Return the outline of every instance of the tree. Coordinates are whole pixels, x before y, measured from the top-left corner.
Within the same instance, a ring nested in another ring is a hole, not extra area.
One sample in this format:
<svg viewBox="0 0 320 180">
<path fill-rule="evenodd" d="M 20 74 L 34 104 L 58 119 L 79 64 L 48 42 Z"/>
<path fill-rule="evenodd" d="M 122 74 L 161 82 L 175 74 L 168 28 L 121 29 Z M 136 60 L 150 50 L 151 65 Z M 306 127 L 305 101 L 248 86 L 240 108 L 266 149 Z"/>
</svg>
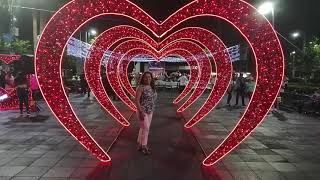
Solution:
<svg viewBox="0 0 320 180">
<path fill-rule="evenodd" d="M 22 40 L 16 39 L 10 42 L 5 42 L 4 40 L 0 39 L 0 53 L 4 53 L 7 54 L 11 53 L 20 54 L 32 54 L 31 45 L 30 41 L 24 40 Z"/>
<path fill-rule="evenodd" d="M 312 41 L 308 44 L 306 48 L 306 52 L 309 57 L 307 58 L 311 60 L 313 66 L 313 70 L 315 70 L 319 71 L 320 69 L 320 38 L 318 37 L 314 37 Z"/>
<path fill-rule="evenodd" d="M 319 63 L 320 61 L 320 39 L 319 37 L 315 37 L 314 36 L 313 41 L 310 42 L 308 48 L 306 49 L 310 51 L 310 55 L 312 55 L 316 62 Z"/>
<path fill-rule="evenodd" d="M 304 58 L 304 64 L 303 62 L 305 73 L 306 71 L 308 75 L 310 73 L 312 79 L 316 78 L 315 77 L 315 73 L 319 73 L 320 71 L 320 38 L 318 37 L 314 37 L 312 41 L 308 44 L 306 46 L 306 58 Z"/>
<path fill-rule="evenodd" d="M 19 40 L 17 39 L 12 42 L 11 41 L 11 46 L 10 48 L 17 54 L 30 54 L 32 52 L 31 49 L 31 45 L 30 41 L 24 40 Z"/>
<path fill-rule="evenodd" d="M 89 42 L 89 44 L 92 44 L 96 41 L 97 37 L 95 35 L 94 37 L 90 37 Z"/>
</svg>

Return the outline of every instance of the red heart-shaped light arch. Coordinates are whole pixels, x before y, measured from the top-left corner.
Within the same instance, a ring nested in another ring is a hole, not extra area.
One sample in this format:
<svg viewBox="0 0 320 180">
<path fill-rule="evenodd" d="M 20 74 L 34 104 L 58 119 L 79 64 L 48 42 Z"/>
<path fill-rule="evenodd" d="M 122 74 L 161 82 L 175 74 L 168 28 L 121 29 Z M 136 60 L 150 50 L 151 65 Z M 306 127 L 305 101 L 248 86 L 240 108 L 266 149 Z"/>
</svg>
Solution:
<svg viewBox="0 0 320 180">
<path fill-rule="evenodd" d="M 119 97 L 126 96 L 124 91 L 122 90 L 120 82 L 118 80 L 117 68 L 119 64 L 118 58 L 119 59 L 123 58 L 124 54 L 131 49 L 135 48 L 139 48 L 146 49 L 150 47 L 149 50 L 152 49 L 149 45 L 145 43 L 141 44 L 142 41 L 133 40 L 129 40 L 122 43 L 112 52 L 111 56 L 107 62 L 107 72 L 108 72 L 107 76 L 110 84 L 118 95 Z M 179 40 L 177 41 L 173 41 L 172 43 L 165 47 L 159 52 L 153 49 L 158 58 L 164 53 L 166 53 L 166 51 L 178 48 L 184 49 L 194 54 L 199 53 L 203 59 L 198 59 L 199 63 L 202 68 L 200 72 L 200 78 L 198 86 L 202 87 L 207 85 L 210 79 L 211 71 L 211 66 L 210 59 L 206 55 L 203 49 L 195 43 L 190 41 Z M 190 97 L 187 102 L 193 103 L 196 99 L 195 98 L 200 96 L 205 90 L 197 88 Z M 121 54 L 120 58 L 112 54 Z M 130 100 L 129 98 L 122 100 Z M 139 41 L 140 43 L 134 43 Z M 189 101 L 192 97 L 193 99 Z M 127 104 L 129 102 L 124 102 Z M 140 48 L 140 44 L 142 45 Z"/>
<path fill-rule="evenodd" d="M 254 94 L 245 112 L 236 126 L 224 141 L 204 160 L 203 164 L 207 166 L 212 165 L 222 158 L 242 142 L 263 120 L 276 98 L 282 83 L 284 72 L 284 59 L 282 49 L 278 38 L 270 23 L 261 15 L 257 11 L 253 6 L 242 0 L 224 0 L 223 3 L 219 0 L 195 0 L 185 6 L 172 15 L 162 23 L 157 22 L 141 9 L 131 2 L 123 0 L 104 1 L 90 0 L 86 1 L 80 0 L 73 0 L 64 6 L 54 15 L 45 28 L 37 47 L 35 61 L 37 78 L 40 84 L 40 88 L 50 108 L 59 121 L 81 144 L 95 155 L 102 161 L 110 161 L 110 157 L 98 146 L 94 140 L 83 127 L 74 112 L 67 98 L 62 84 L 61 73 L 61 65 L 63 52 L 69 38 L 88 21 L 102 15 L 114 14 L 128 17 L 137 21 L 144 25 L 156 35 L 160 36 L 166 33 L 182 22 L 193 17 L 200 16 L 213 16 L 224 20 L 234 26 L 243 36 L 252 48 L 256 61 L 256 68 L 257 82 Z"/>
<path fill-rule="evenodd" d="M 128 72 L 127 71 L 130 61 L 135 57 L 139 55 L 147 55 L 152 57 L 156 59 L 157 58 L 154 54 L 154 57 L 151 52 L 147 50 L 143 49 L 135 49 L 137 48 L 129 50 L 121 59 L 120 59 L 117 70 L 118 74 L 118 78 L 120 82 L 124 88 L 131 96 L 135 96 L 135 91 L 132 87 L 127 76 Z M 181 49 L 174 49 L 164 55 L 163 56 L 163 57 L 172 56 L 177 56 L 183 59 L 185 59 L 186 62 L 190 68 L 190 79 L 188 84 L 184 90 L 179 96 L 182 100 L 192 89 L 193 85 L 197 82 L 199 74 L 198 67 L 199 66 L 198 62 L 194 56 L 189 52 L 188 51 L 184 51 Z"/>
<path fill-rule="evenodd" d="M 160 43 L 160 47 L 165 45 L 169 42 L 173 41 L 174 39 L 178 39 L 191 40 L 195 41 L 208 49 L 213 55 L 216 65 L 216 70 L 223 69 L 223 72 L 217 72 L 217 79 L 224 78 L 220 85 L 220 89 L 224 88 L 223 84 L 230 81 L 232 65 L 228 55 L 224 50 L 226 48 L 222 41 L 215 35 L 211 32 L 202 28 L 196 27 L 187 27 L 189 28 L 184 28 L 176 32 L 168 37 Z M 173 103 L 176 104 L 188 94 L 188 88 L 185 88 L 186 91 L 182 92 L 174 101 Z M 187 101 L 178 111 L 179 113 L 183 111 L 193 103 Z M 134 95 L 134 91 L 131 86 L 126 85 L 126 90 L 130 92 L 132 96 Z M 215 96 L 219 97 L 223 95 L 218 91 L 213 90 L 212 92 L 216 92 Z M 217 104 L 213 99 L 213 103 L 211 99 L 211 104 Z M 119 75 L 126 76 L 127 72 L 124 74 Z M 204 107 L 208 106 L 205 102 Z M 208 99 L 212 98 L 210 95 Z M 219 99 L 218 97 L 214 100 Z M 200 95 L 202 94 L 198 94 L 198 96 Z M 211 110 L 211 106 L 209 109 Z M 125 79 L 124 77 L 121 78 Z M 194 98 L 197 99 L 198 97 Z M 125 68 L 127 67 L 122 67 Z"/>
<path fill-rule="evenodd" d="M 207 100 L 197 113 L 189 121 L 185 126 L 189 128 L 198 122 L 207 114 L 211 111 L 224 94 L 230 80 L 232 67 L 228 54 L 224 51 L 226 47 L 220 39 L 210 31 L 197 27 L 187 27 L 189 28 L 184 28 L 174 33 L 159 43 L 158 48 L 163 48 L 173 41 L 177 41 L 177 39 L 187 40 L 191 40 L 195 41 L 208 49 L 213 53 L 215 53 L 213 57 L 216 62 L 216 70 L 223 69 L 223 71 L 217 71 L 217 82 L 214 87 Z M 118 41 L 123 41 L 122 37 L 126 37 L 123 39 L 138 38 L 144 38 L 146 42 L 151 42 L 152 45 L 157 43 L 145 33 L 138 29 L 130 26 L 118 26 L 107 30 L 98 36 L 90 51 L 90 58 L 86 60 L 85 67 L 87 76 L 89 80 L 89 85 L 91 84 L 91 80 L 95 81 L 92 85 L 103 84 L 99 78 L 95 78 L 100 72 L 99 65 L 104 53 L 115 43 Z M 114 61 L 112 66 L 108 66 L 109 68 L 106 72 L 111 73 L 108 77 L 116 92 L 119 92 L 119 97 L 125 96 L 125 92 L 120 88 L 120 84 L 115 74 L 115 69 L 109 69 L 117 66 L 118 61 Z M 190 106 L 196 99 L 200 97 L 204 90 L 205 89 L 197 89 L 182 106 L 182 109 L 177 109 L 180 112 Z M 93 92 L 103 92 L 102 85 L 100 87 L 92 86 Z M 101 95 L 104 97 L 100 97 L 101 94 L 98 93 L 97 99 L 103 99 L 106 95 Z M 206 82 L 202 81 L 199 87 L 206 86 Z M 107 111 L 112 113 L 113 111 L 107 107 L 104 107 Z M 124 101 L 130 101 L 127 96 Z M 106 103 L 102 102 L 101 104 L 110 104 L 110 102 Z M 117 54 L 122 54 L 118 52 Z"/>
<path fill-rule="evenodd" d="M 191 91 L 193 86 L 197 82 L 199 74 L 198 67 L 199 66 L 198 62 L 194 56 L 191 53 L 181 49 L 176 49 L 171 51 L 164 55 L 165 56 L 177 56 L 182 58 L 186 60 L 187 63 L 190 68 L 190 78 L 188 83 L 184 90 L 181 93 L 175 100 L 174 102 L 177 102 L 181 100 Z M 121 58 L 119 63 L 118 70 L 119 79 L 123 86 L 126 91 L 130 93 L 130 95 L 135 96 L 135 91 L 132 87 L 127 76 L 128 72 L 127 72 L 130 61 L 138 54 L 143 54 L 147 55 L 152 56 L 151 52 L 143 49 L 135 49 L 127 52 L 123 58 L 122 59 Z"/>
</svg>

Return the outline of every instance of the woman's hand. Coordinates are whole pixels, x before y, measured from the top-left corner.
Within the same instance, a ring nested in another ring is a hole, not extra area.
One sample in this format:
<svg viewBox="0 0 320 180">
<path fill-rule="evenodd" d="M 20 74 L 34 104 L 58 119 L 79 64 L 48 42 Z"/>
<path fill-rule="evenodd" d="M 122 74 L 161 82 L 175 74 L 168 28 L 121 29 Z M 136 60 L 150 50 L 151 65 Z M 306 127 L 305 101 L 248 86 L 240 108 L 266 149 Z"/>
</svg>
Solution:
<svg viewBox="0 0 320 180">
<path fill-rule="evenodd" d="M 138 110 L 138 116 L 140 121 L 144 121 L 144 117 L 142 111 Z"/>
</svg>

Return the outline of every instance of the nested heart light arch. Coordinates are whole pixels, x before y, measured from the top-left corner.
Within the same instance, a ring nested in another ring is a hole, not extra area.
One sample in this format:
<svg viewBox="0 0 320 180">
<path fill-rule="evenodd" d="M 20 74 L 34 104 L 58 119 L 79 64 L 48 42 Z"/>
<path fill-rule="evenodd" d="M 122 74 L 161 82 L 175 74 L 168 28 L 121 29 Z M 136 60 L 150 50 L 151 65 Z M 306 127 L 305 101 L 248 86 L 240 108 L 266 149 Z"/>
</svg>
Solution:
<svg viewBox="0 0 320 180">
<path fill-rule="evenodd" d="M 276 98 L 282 83 L 284 72 L 284 61 L 282 49 L 278 38 L 270 23 L 252 6 L 243 0 L 224 0 L 223 3 L 219 0 L 195 0 L 180 9 L 175 13 L 166 19 L 163 23 L 159 23 L 132 2 L 124 0 L 89 0 L 85 1 L 81 0 L 72 0 L 60 9 L 51 19 L 44 30 L 37 47 L 35 60 L 37 77 L 42 93 L 50 108 L 61 124 L 86 148 L 102 161 L 107 162 L 111 160 L 107 154 L 95 141 L 87 132 L 75 114 L 67 98 L 62 84 L 61 73 L 61 65 L 63 52 L 67 43 L 71 36 L 87 22 L 97 17 L 110 14 L 124 16 L 133 19 L 146 26 L 156 37 L 160 37 L 167 33 L 179 24 L 191 18 L 199 16 L 213 16 L 221 19 L 233 25 L 247 41 L 252 49 L 256 60 L 256 69 L 257 81 L 255 91 L 247 108 L 236 126 L 222 143 L 204 160 L 203 164 L 207 166 L 213 165 L 240 144 L 263 120 Z"/>
<path fill-rule="evenodd" d="M 157 59 L 164 53 L 169 50 L 176 48 L 180 46 L 185 49 L 192 52 L 192 50 L 194 55 L 196 51 L 201 53 L 200 54 L 204 57 L 206 57 L 205 52 L 200 52 L 202 50 L 199 46 L 192 42 L 183 41 L 181 40 L 174 42 L 161 50 L 161 54 L 153 48 L 144 42 L 140 40 L 129 40 L 122 43 L 116 48 L 115 49 L 111 55 L 111 57 L 108 61 L 107 65 L 108 79 L 110 83 L 116 91 L 117 92 L 119 97 L 124 96 L 125 96 L 125 93 L 121 88 L 120 82 L 118 80 L 116 70 L 118 63 L 117 59 L 120 59 L 124 57 L 113 56 L 114 53 L 119 54 L 124 54 L 131 49 L 136 48 L 148 49 L 154 53 L 157 54 Z M 202 81 L 202 86 L 206 85 L 209 80 L 211 71 L 209 70 L 208 69 L 211 68 L 210 62 L 208 58 L 206 60 L 202 62 L 200 60 L 200 63 L 204 63 L 206 64 L 200 66 L 207 70 L 203 72 L 201 78 L 203 82 Z M 92 57 L 90 54 L 90 58 L 86 61 L 90 62 Z M 95 50 L 96 49 L 92 49 L 92 53 L 94 54 Z M 97 90 L 92 90 L 95 91 L 99 91 L 99 89 L 95 89 Z M 129 98 L 125 99 L 122 100 L 126 101 L 124 100 L 129 100 Z M 99 60 L 103 57 L 98 57 Z M 189 47 L 193 47 L 195 49 L 193 49 Z M 124 103 L 128 104 L 128 101 Z M 93 68 L 91 67 L 85 67 L 88 68 Z M 99 41 L 99 39 L 96 40 Z M 197 49 L 197 51 L 194 50 Z M 96 59 L 95 56 L 94 59 Z M 98 68 L 97 65 L 96 68 Z M 108 45 L 110 44 L 105 44 Z"/>
<path fill-rule="evenodd" d="M 135 91 L 132 87 L 127 77 L 128 71 L 127 73 L 128 66 L 130 62 L 135 56 L 140 55 L 148 55 L 159 61 L 162 58 L 159 58 L 148 51 L 150 53 L 144 54 L 146 53 L 146 49 L 136 48 L 132 49 L 131 49 L 125 53 L 118 63 L 117 72 L 118 75 L 117 79 L 119 80 L 119 85 L 121 83 L 126 91 L 130 93 L 131 96 L 135 97 Z M 191 90 L 190 85 L 193 84 L 197 82 L 198 76 L 200 76 L 198 69 L 199 66 L 201 70 L 200 65 L 202 66 L 203 65 L 198 63 L 198 62 L 194 56 L 188 51 L 184 52 L 181 48 L 179 52 L 178 49 L 174 49 L 169 52 L 168 52 L 164 55 L 162 55 L 163 57 L 176 55 L 186 60 L 186 62 L 190 68 L 191 70 L 190 84 L 179 96 L 183 96 L 182 95 L 186 96 L 190 90 Z M 177 54 L 181 52 L 183 54 Z"/>
<path fill-rule="evenodd" d="M 158 48 L 164 48 L 174 41 L 181 40 L 193 40 L 205 47 L 208 46 L 207 48 L 213 53 L 214 60 L 217 61 L 216 65 L 217 69 L 217 82 L 214 87 L 203 107 L 194 115 L 186 126 L 189 128 L 198 122 L 219 102 L 226 90 L 231 77 L 232 66 L 228 55 L 225 51 L 226 48 L 222 41 L 215 35 L 211 32 L 202 28 L 196 27 L 187 27 L 189 28 L 184 28 L 174 33 L 159 43 Z M 89 59 L 85 63 L 85 69 L 90 69 L 89 71 L 85 71 L 88 76 L 95 77 L 100 73 L 93 74 L 100 71 L 99 66 L 99 58 L 101 60 L 105 51 L 118 41 L 122 42 L 125 35 L 131 36 L 124 39 L 137 38 L 137 39 L 144 38 L 146 42 L 151 42 L 152 45 L 157 43 L 145 33 L 138 29 L 130 26 L 117 26 L 107 30 L 97 37 L 95 42 L 92 46 Z M 200 97 L 203 92 L 207 82 L 202 80 L 202 82 L 197 86 L 203 89 L 197 89 L 182 106 L 183 107 L 177 110 L 180 112 L 188 107 Z M 125 92 L 120 89 L 120 83 L 116 77 L 115 73 L 115 69 L 108 69 L 107 72 L 112 73 L 108 76 L 113 85 L 116 84 L 116 92 L 120 92 L 119 97 L 125 96 Z M 92 86 L 93 92 L 103 92 L 102 86 L 99 88 Z M 91 84 L 100 84 L 98 78 L 93 79 L 89 77 L 89 86 L 91 79 L 95 81 Z M 113 67 L 117 66 L 117 60 L 114 65 L 106 67 Z M 106 106 L 105 108 L 108 112 L 112 112 Z M 98 99 L 103 99 L 99 93 Z M 209 78 L 210 71 L 205 77 Z M 128 96 L 125 101 L 129 101 Z M 117 54 L 123 54 L 118 52 Z M 121 58 L 120 56 L 115 58 Z M 220 69 L 224 71 L 218 71 Z"/>
<path fill-rule="evenodd" d="M 160 51 L 160 55 L 157 50 L 156 52 L 158 57 L 160 56 L 167 51 L 173 49 L 178 48 L 185 49 L 193 54 L 199 53 L 203 59 L 198 59 L 199 63 L 202 68 L 200 72 L 200 81 L 199 86 L 206 86 L 206 85 L 210 79 L 211 70 L 211 66 L 209 58 L 206 55 L 202 48 L 196 44 L 190 41 L 186 41 L 180 40 L 178 41 L 174 41 L 166 47 L 162 48 L 164 49 Z M 107 68 L 108 72 L 114 72 L 114 74 L 110 73 L 108 73 L 108 78 L 110 83 L 117 91 L 116 90 L 117 93 L 121 92 L 120 85 L 117 77 L 116 70 L 118 63 L 117 59 L 113 58 L 112 54 L 111 57 L 108 61 L 108 63 Z M 135 43 L 134 44 L 135 40 L 131 40 L 123 43 L 119 45 L 119 48 L 116 48 L 113 53 L 119 53 L 123 54 L 127 52 L 129 50 L 133 48 L 138 48 L 140 43 Z M 149 45 L 145 44 L 144 44 L 141 48 L 147 49 Z M 199 93 L 196 88 L 194 92 L 194 94 Z M 193 49 L 189 47 L 193 47 L 195 49 Z M 196 96 L 192 96 L 190 97 L 194 97 Z M 180 43 L 183 42 L 185 43 Z"/>
<path fill-rule="evenodd" d="M 179 57 L 186 60 L 186 61 L 190 68 L 190 77 L 189 82 L 185 88 L 182 92 L 182 93 L 174 100 L 178 102 L 181 100 L 191 91 L 193 86 L 197 82 L 199 74 L 199 69 L 198 71 L 199 64 L 195 57 L 189 52 L 185 50 L 181 49 L 170 50 L 167 54 L 163 55 L 166 56 L 170 56 L 170 55 Z M 123 86 L 126 91 L 130 93 L 130 95 L 135 96 L 135 91 L 132 87 L 127 77 L 128 71 L 128 67 L 131 60 L 138 54 L 143 54 L 151 56 L 150 51 L 148 51 L 144 49 L 134 49 L 127 52 L 124 57 L 120 60 L 118 68 L 119 75 L 119 79 Z"/>
<path fill-rule="evenodd" d="M 230 81 L 231 75 L 231 71 L 232 67 L 231 62 L 227 53 L 224 53 L 226 48 L 222 41 L 216 36 L 211 32 L 199 27 L 187 27 L 189 28 L 184 28 L 174 33 L 161 42 L 160 43 L 161 46 L 162 42 L 165 47 L 167 43 L 179 38 L 185 40 L 191 40 L 195 41 L 203 46 L 209 46 L 205 48 L 210 50 L 211 54 L 215 54 L 212 56 L 214 59 L 216 63 L 217 61 L 216 67 L 216 71 L 223 68 L 223 72 L 217 72 L 218 79 L 224 78 L 224 83 L 218 83 L 222 85 Z M 182 112 L 192 104 L 197 99 L 201 96 L 201 93 L 193 93 L 189 99 L 178 109 L 178 112 Z M 184 92 L 183 92 L 175 99 L 173 103 L 176 104 L 188 94 L 187 87 Z M 211 92 L 215 92 L 218 97 L 222 96 L 221 92 L 215 89 Z M 220 89 L 227 88 L 220 85 Z M 212 98 L 211 93 L 208 99 Z M 207 107 L 207 102 L 203 104 Z M 210 104 L 216 104 L 215 101 Z M 192 119 L 199 114 L 197 113 Z M 216 101 L 220 98 L 215 98 Z M 135 91 L 131 89 L 128 91 Z M 198 121 L 193 121 L 196 122 Z M 223 92 L 224 95 L 224 91 Z"/>
</svg>

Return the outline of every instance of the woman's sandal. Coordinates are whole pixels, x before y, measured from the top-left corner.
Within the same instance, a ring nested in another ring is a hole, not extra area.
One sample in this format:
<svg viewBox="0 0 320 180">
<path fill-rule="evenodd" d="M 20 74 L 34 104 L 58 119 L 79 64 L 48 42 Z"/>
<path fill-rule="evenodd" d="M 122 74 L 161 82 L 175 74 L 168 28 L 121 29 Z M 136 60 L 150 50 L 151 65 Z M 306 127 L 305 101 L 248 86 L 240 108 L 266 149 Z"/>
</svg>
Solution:
<svg viewBox="0 0 320 180">
<path fill-rule="evenodd" d="M 142 153 L 145 155 L 150 155 L 151 153 L 151 149 L 149 148 L 144 147 L 143 149 L 142 147 Z"/>
</svg>

